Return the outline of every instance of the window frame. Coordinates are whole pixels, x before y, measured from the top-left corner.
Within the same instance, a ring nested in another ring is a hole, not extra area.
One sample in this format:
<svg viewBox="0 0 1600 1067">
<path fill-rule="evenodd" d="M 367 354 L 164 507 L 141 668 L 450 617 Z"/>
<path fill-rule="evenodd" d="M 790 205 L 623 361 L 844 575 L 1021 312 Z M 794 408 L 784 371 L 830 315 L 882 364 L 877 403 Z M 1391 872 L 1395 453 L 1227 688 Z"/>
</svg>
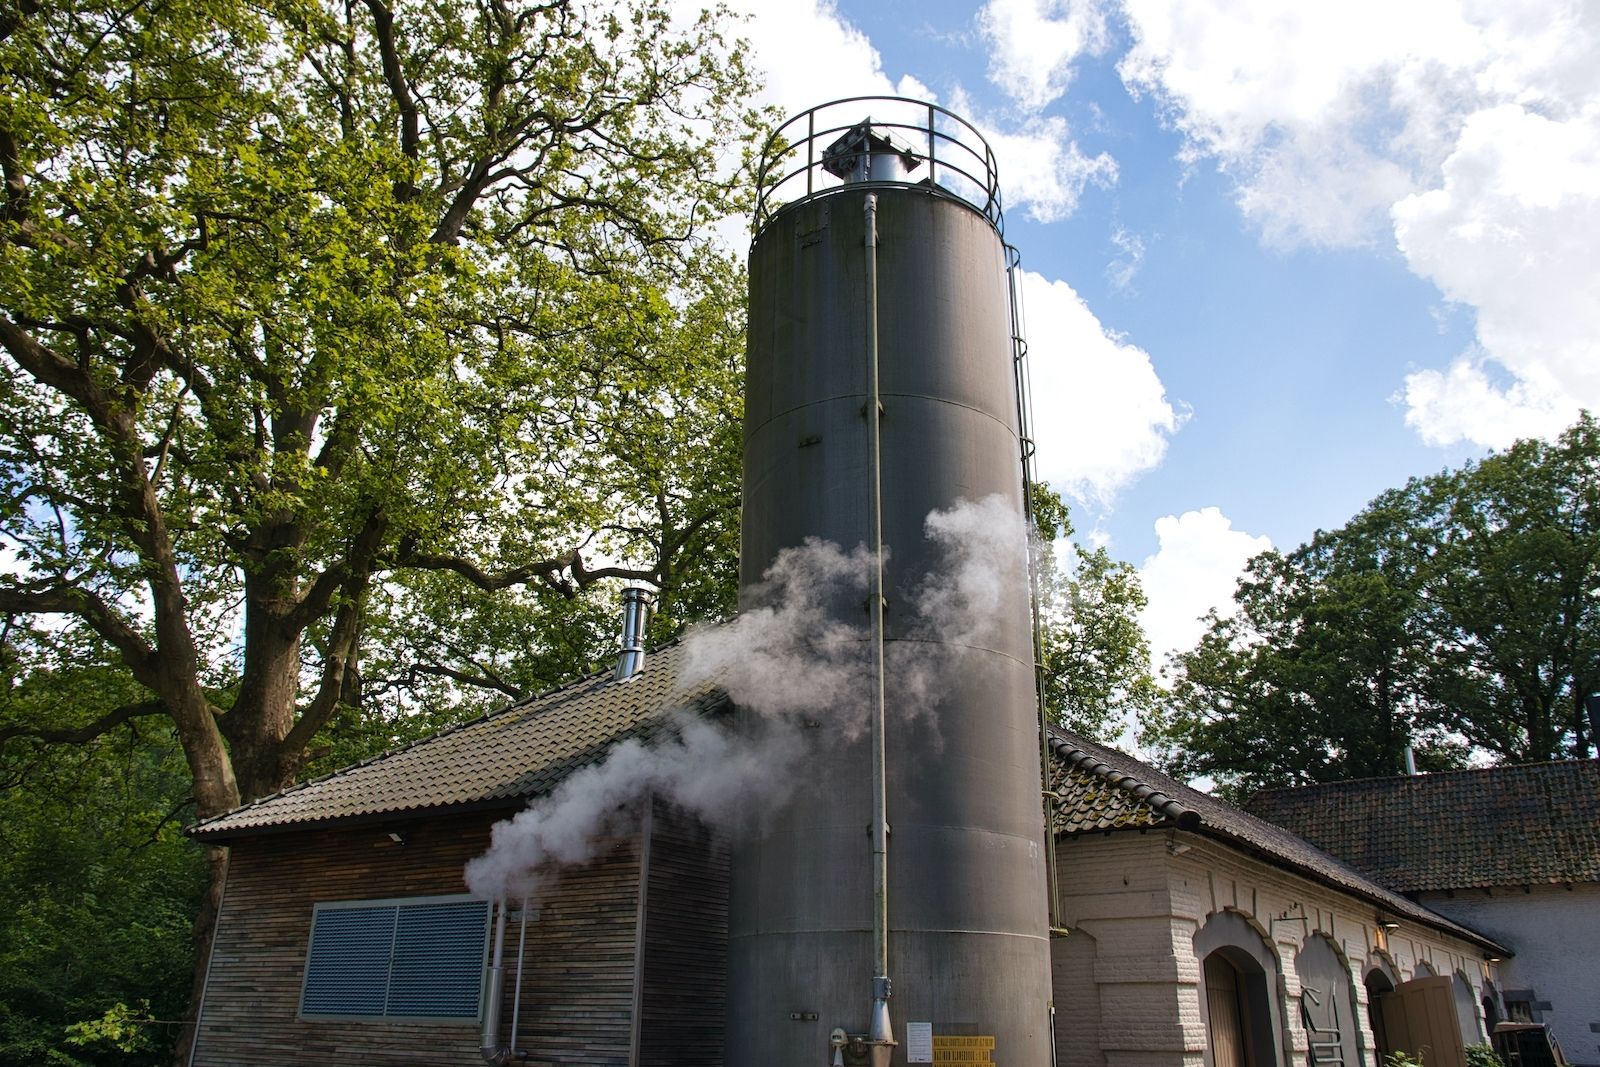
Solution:
<svg viewBox="0 0 1600 1067">
<path fill-rule="evenodd" d="M 300 989 L 296 1007 L 296 1019 L 305 1022 L 351 1022 L 388 1025 L 422 1024 L 473 1027 L 481 1024 L 484 1015 L 488 981 L 487 971 L 493 915 L 491 904 L 468 893 L 314 902 L 303 960 Z M 479 955 L 476 995 L 477 1008 L 473 1016 L 443 1015 L 389 1014 L 388 1009 L 394 974 L 400 917 L 405 908 L 469 903 L 482 905 L 484 909 L 482 948 Z M 319 917 L 323 912 L 388 909 L 393 908 L 396 932 L 391 937 L 386 976 L 384 1012 L 378 1013 L 306 1012 L 306 993 L 311 980 Z"/>
</svg>

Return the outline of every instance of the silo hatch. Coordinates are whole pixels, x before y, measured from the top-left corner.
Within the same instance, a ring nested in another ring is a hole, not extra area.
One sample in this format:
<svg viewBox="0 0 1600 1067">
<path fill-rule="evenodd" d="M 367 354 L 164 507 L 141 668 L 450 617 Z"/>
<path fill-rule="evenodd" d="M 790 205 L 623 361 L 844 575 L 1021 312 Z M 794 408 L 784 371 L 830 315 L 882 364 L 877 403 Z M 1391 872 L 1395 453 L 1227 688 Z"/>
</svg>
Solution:
<svg viewBox="0 0 1600 1067">
<path fill-rule="evenodd" d="M 898 181 L 921 165 L 922 159 L 920 155 L 887 133 L 876 130 L 869 117 L 848 130 L 825 150 L 821 164 L 827 172 L 847 182 L 874 181 Z"/>
</svg>

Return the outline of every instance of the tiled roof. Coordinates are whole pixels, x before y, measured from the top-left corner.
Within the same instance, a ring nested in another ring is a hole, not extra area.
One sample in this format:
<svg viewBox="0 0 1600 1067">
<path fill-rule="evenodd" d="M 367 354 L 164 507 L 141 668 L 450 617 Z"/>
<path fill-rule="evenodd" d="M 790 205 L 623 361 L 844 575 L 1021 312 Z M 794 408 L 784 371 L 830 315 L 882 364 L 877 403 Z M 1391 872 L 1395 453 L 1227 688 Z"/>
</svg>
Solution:
<svg viewBox="0 0 1600 1067">
<path fill-rule="evenodd" d="M 1119 751 L 1101 746 L 1070 732 L 1052 728 L 1052 746 L 1065 788 L 1056 787 L 1073 809 L 1056 817 L 1058 831 L 1075 834 L 1156 828 L 1188 829 L 1245 850 L 1272 864 L 1365 898 L 1384 913 L 1425 924 L 1467 939 L 1502 956 L 1508 954 L 1506 948 L 1418 904 L 1281 827 L 1265 821 L 1205 793 L 1200 792 Z"/>
<path fill-rule="evenodd" d="M 651 652 L 643 672 L 624 682 L 614 682 L 608 670 L 193 826 L 189 833 L 203 841 L 220 843 L 245 835 L 366 819 L 379 819 L 516 802 L 548 792 L 571 772 L 598 762 L 615 743 L 628 737 L 647 738 L 663 727 L 673 710 L 706 713 L 728 706 L 727 698 L 711 679 L 689 687 L 679 682 L 685 650 L 676 643 Z M 1058 767 L 1051 786 L 1064 801 L 1055 821 L 1058 832 L 1074 834 L 1171 827 L 1218 838 L 1279 865 L 1368 899 L 1383 910 L 1448 931 L 1505 954 L 1505 949 L 1401 896 L 1294 835 L 1175 780 L 1136 759 L 1064 731 L 1052 729 L 1052 749 Z"/>
<path fill-rule="evenodd" d="M 1593 760 L 1545 763 L 1341 782 L 1299 788 L 1262 791 L 1247 803 L 1252 812 L 1292 830 L 1402 892 L 1600 881 L 1600 763 Z"/>
<path fill-rule="evenodd" d="M 672 643 L 647 656 L 642 673 L 617 683 L 609 670 L 534 697 L 407 746 L 255 802 L 192 827 L 189 833 L 202 841 L 219 842 L 247 833 L 289 829 L 311 824 L 514 802 L 546 792 L 570 772 L 598 761 L 615 741 L 651 735 L 674 709 L 706 711 L 726 704 L 726 697 L 709 682 L 688 688 L 679 685 L 683 646 Z"/>
<path fill-rule="evenodd" d="M 1078 746 L 1086 742 L 1066 733 L 1052 738 L 1052 752 L 1055 757 L 1050 790 L 1058 797 L 1053 820 L 1056 833 L 1075 834 L 1171 825 L 1192 830 L 1200 824 L 1198 813 L 1125 773 L 1120 772 Z"/>
</svg>

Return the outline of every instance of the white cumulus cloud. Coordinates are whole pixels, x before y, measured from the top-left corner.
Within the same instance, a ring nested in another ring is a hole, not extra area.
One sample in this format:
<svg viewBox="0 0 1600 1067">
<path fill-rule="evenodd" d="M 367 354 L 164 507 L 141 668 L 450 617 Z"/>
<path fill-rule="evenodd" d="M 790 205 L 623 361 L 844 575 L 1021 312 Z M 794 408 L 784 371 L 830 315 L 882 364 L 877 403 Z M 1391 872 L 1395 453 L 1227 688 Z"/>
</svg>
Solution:
<svg viewBox="0 0 1600 1067">
<path fill-rule="evenodd" d="M 1593 255 L 1600 229 L 1600 4 L 1578 0 L 1415 0 L 1402 4 L 1366 0 L 1333 5 L 1283 3 L 1279 0 L 1122 0 L 1134 44 L 1119 65 L 1129 90 L 1156 98 L 1170 123 L 1184 135 L 1190 162 L 1212 161 L 1236 181 L 1240 208 L 1270 243 L 1344 245 L 1393 241 L 1412 271 L 1476 313 L 1477 343 L 1450 368 L 1416 370 L 1400 389 L 1408 422 L 1427 442 L 1503 445 L 1518 433 L 1554 433 L 1582 406 L 1600 407 L 1600 258 Z"/>
<path fill-rule="evenodd" d="M 1157 552 L 1144 560 L 1139 575 L 1149 602 L 1140 620 L 1148 639 L 1154 663 L 1161 666 L 1171 654 L 1192 648 L 1204 631 L 1203 615 L 1214 609 L 1225 617 L 1237 609 L 1231 597 L 1247 560 L 1272 547 L 1269 538 L 1234 529 L 1231 521 L 1215 506 L 1166 516 L 1154 523 L 1159 545 Z"/>
<path fill-rule="evenodd" d="M 1109 186 L 1116 181 L 1118 170 L 1115 160 L 1107 153 L 1087 155 L 1073 138 L 1064 118 L 1035 118 L 1018 127 L 1002 128 L 994 124 L 975 123 L 995 153 L 1001 185 L 1008 209 L 1019 208 L 1038 222 L 1060 221 L 1074 213 L 1083 190 L 1089 185 Z"/>
<path fill-rule="evenodd" d="M 880 54 L 865 34 L 839 15 L 834 5 L 826 0 L 797 0 L 779 4 L 753 0 L 730 0 L 729 9 L 744 18 L 737 33 L 751 43 L 756 67 L 766 80 L 761 100 L 791 114 L 830 100 L 859 95 L 895 95 L 900 87 L 884 70 Z M 906 83 L 907 95 L 921 96 L 927 91 L 915 83 Z M 704 5 L 685 2 L 684 9 L 697 11 Z"/>
<path fill-rule="evenodd" d="M 1188 416 L 1168 399 L 1148 353 L 1106 329 L 1071 285 L 1023 270 L 1021 280 L 1034 402 L 1034 436 L 1038 444 L 1039 477 L 1076 499 L 1104 506 L 1135 477 L 1157 466 L 1165 456 L 1168 439 Z"/>
<path fill-rule="evenodd" d="M 1503 447 L 1519 436 L 1551 435 L 1570 423 L 1581 406 L 1600 407 L 1600 255 L 1600 100 L 1567 119 L 1552 119 L 1512 103 L 1477 113 L 1466 124 L 1438 187 L 1407 197 L 1393 207 L 1397 242 L 1414 270 L 1431 279 L 1449 299 L 1476 307 L 1480 351 L 1466 355 L 1447 371 L 1421 370 L 1406 379 L 1407 420 L 1427 441 L 1444 444 L 1463 439 Z M 1508 372 L 1513 381 L 1496 384 L 1491 363 Z"/>
<path fill-rule="evenodd" d="M 1081 55 L 1102 53 L 1109 43 L 1105 10 L 1100 0 L 989 0 L 978 14 L 978 28 L 990 46 L 990 79 L 1025 108 L 1039 110 L 1066 92 L 1072 73 L 1072 63 Z"/>
</svg>

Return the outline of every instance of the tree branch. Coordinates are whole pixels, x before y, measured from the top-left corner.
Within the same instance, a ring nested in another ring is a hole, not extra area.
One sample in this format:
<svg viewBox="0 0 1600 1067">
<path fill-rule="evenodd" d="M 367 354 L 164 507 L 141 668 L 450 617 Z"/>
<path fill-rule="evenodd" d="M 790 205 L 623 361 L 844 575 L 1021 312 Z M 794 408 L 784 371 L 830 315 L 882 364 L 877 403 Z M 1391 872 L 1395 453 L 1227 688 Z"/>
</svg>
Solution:
<svg viewBox="0 0 1600 1067">
<path fill-rule="evenodd" d="M 578 589 L 603 579 L 614 578 L 655 582 L 659 573 L 657 568 L 645 569 L 618 567 L 589 568 L 585 565 L 580 552 L 575 548 L 554 558 L 499 572 L 486 571 L 473 562 L 462 557 L 418 552 L 403 553 L 396 561 L 397 566 L 426 570 L 440 570 L 455 573 L 485 591 L 496 591 L 541 581 L 566 596 L 570 596 Z M 572 582 L 562 578 L 563 572 L 571 572 Z"/>
<path fill-rule="evenodd" d="M 476 675 L 440 664 L 413 664 L 409 669 L 411 673 L 428 675 L 447 678 L 466 685 L 499 692 L 514 700 L 520 700 L 526 695 L 525 691 L 490 674 Z"/>
<path fill-rule="evenodd" d="M 34 336 L 7 316 L 0 314 L 0 343 L 23 370 L 45 385 L 77 401 L 98 425 L 108 423 L 112 415 L 109 398 L 78 365 L 37 340 Z"/>
<path fill-rule="evenodd" d="M 408 160 L 415 162 L 418 158 L 420 143 L 418 107 L 405 76 L 394 38 L 394 13 L 383 0 L 364 0 L 373 17 L 375 36 L 378 42 L 384 79 L 399 110 L 401 125 L 402 152 Z M 396 197 L 403 202 L 411 199 L 416 193 L 415 187 L 407 177 L 396 183 Z"/>
<path fill-rule="evenodd" d="M 86 726 L 75 729 L 57 729 L 19 725 L 0 726 L 0 746 L 14 738 L 26 737 L 52 744 L 83 744 L 101 736 L 118 726 L 137 718 L 168 714 L 168 709 L 163 701 L 149 700 L 125 705 L 112 710 Z"/>
<path fill-rule="evenodd" d="M 339 589 L 352 582 L 363 590 L 377 564 L 378 549 L 388 528 L 387 517 L 380 506 L 369 510 L 367 518 L 356 534 L 344 559 L 332 564 L 320 573 L 305 590 L 285 618 L 285 625 L 296 631 L 303 630 L 325 614 Z"/>
<path fill-rule="evenodd" d="M 157 823 L 151 830 L 148 838 L 132 848 L 130 851 L 137 851 L 157 842 L 161 831 L 166 825 L 174 821 L 183 810 L 196 804 L 194 796 L 187 796 L 170 809 Z"/>
<path fill-rule="evenodd" d="M 356 651 L 363 613 L 361 596 L 359 592 L 340 606 L 330 635 L 321 681 L 316 694 L 280 744 L 279 750 L 292 758 L 305 750 L 316 733 L 333 717 L 343 693 L 346 671 Z"/>
<path fill-rule="evenodd" d="M 139 682 L 156 689 L 155 653 L 145 639 L 97 596 L 85 590 L 68 587 L 54 587 L 32 590 L 0 585 L 0 610 L 22 614 L 66 614 L 78 617 L 116 649 Z"/>
</svg>

